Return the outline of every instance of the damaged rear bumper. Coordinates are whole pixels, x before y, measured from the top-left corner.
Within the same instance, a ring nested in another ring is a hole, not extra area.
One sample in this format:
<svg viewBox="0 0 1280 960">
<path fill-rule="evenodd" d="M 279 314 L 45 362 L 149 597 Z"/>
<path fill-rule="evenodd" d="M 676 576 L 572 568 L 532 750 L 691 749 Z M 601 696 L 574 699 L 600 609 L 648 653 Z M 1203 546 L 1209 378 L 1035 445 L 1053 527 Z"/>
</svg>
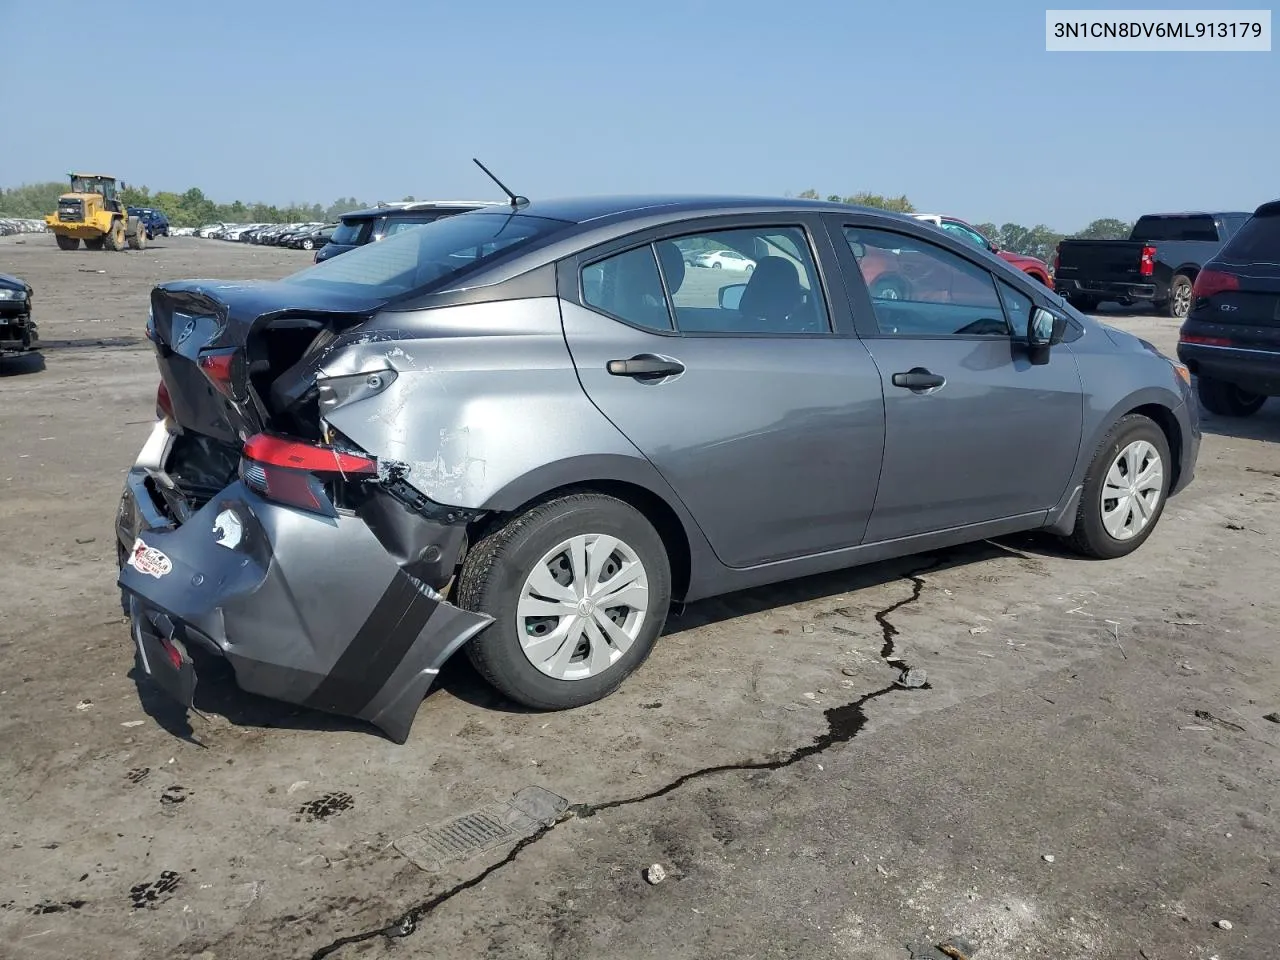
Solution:
<svg viewBox="0 0 1280 960">
<path fill-rule="evenodd" d="M 188 651 L 196 645 L 228 659 L 240 688 L 256 694 L 371 722 L 398 743 L 406 740 L 419 705 L 446 659 L 490 623 L 489 618 L 452 606 L 439 594 L 466 546 L 464 530 L 401 513 L 408 509 L 387 497 L 361 512 L 324 516 L 270 503 L 237 481 L 192 513 L 183 511 L 164 469 L 171 438 L 160 421 L 128 476 L 116 522 L 122 556 L 119 583 L 127 602 L 135 642 L 146 670 L 167 693 L 190 707 L 196 678 Z"/>
</svg>

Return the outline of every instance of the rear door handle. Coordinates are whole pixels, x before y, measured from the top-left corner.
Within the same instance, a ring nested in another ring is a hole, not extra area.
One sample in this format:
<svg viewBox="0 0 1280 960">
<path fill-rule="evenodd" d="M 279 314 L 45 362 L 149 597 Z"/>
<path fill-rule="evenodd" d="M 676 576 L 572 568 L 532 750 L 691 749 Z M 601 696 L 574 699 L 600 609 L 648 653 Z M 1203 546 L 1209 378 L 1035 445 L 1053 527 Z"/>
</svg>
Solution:
<svg viewBox="0 0 1280 960">
<path fill-rule="evenodd" d="M 933 389 L 945 385 L 945 377 L 933 373 L 924 368 L 916 367 L 909 371 L 892 374 L 892 382 L 894 386 L 909 389 L 915 391 Z"/>
<path fill-rule="evenodd" d="M 685 367 L 679 361 L 650 354 L 641 354 L 628 359 L 610 360 L 606 366 L 608 373 L 615 376 L 621 376 L 644 380 L 660 379 L 684 373 Z"/>
</svg>

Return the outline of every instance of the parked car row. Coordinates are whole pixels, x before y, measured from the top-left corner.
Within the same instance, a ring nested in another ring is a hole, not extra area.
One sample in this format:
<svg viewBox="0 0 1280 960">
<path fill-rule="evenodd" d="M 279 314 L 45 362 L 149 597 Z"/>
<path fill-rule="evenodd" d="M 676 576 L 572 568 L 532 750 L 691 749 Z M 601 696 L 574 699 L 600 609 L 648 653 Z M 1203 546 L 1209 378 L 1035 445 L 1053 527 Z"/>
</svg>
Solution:
<svg viewBox="0 0 1280 960">
<path fill-rule="evenodd" d="M 41 233 L 46 231 L 46 225 L 43 219 L 17 218 L 0 218 L 0 236 L 8 236 L 29 233 Z"/>
</svg>

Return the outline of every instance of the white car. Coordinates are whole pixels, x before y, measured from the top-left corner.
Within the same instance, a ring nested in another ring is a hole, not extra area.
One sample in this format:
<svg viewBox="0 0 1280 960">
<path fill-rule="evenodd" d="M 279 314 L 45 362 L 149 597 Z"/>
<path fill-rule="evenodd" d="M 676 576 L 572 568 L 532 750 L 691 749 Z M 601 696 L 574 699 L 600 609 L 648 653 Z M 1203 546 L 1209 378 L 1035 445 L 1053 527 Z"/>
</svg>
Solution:
<svg viewBox="0 0 1280 960">
<path fill-rule="evenodd" d="M 699 255 L 696 260 L 698 266 L 715 269 L 726 269 L 747 272 L 754 270 L 755 266 L 755 261 L 731 250 L 719 250 Z"/>
</svg>

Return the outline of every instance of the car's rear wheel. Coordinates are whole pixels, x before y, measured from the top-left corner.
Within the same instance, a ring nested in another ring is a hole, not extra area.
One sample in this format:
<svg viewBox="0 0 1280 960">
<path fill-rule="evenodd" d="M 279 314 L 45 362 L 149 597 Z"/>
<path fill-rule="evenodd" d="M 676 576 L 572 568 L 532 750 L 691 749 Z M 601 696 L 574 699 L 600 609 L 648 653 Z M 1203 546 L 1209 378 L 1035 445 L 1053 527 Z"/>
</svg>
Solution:
<svg viewBox="0 0 1280 960">
<path fill-rule="evenodd" d="M 314 241 L 309 238 L 302 241 L 301 248 L 308 251 L 314 249 Z"/>
<path fill-rule="evenodd" d="M 1197 392 L 1200 403 L 1207 410 L 1216 415 L 1227 417 L 1245 417 L 1253 415 L 1265 404 L 1267 397 L 1246 391 L 1231 383 L 1200 375 L 1197 379 Z"/>
<path fill-rule="evenodd" d="M 518 515 L 480 540 L 468 553 L 458 581 L 457 601 L 461 607 L 491 616 L 494 622 L 467 645 L 468 656 L 486 681 L 513 700 L 538 709 L 565 709 L 587 704 L 607 696 L 646 659 L 664 625 L 670 602 L 671 580 L 669 560 L 660 536 L 640 512 L 617 498 L 583 492 L 551 500 Z"/>
<path fill-rule="evenodd" d="M 711 264 L 712 269 L 722 269 L 722 263 L 716 261 Z"/>
<path fill-rule="evenodd" d="M 1103 441 L 1087 471 L 1073 532 L 1067 539 L 1070 546 L 1083 555 L 1103 559 L 1113 559 L 1132 553 L 1151 535 L 1163 510 L 1172 476 L 1172 466 L 1167 438 L 1158 425 L 1144 415 L 1130 414 L 1120 419 Z"/>
<path fill-rule="evenodd" d="M 78 238 L 55 234 L 55 240 L 59 249 L 68 251 L 77 250 L 81 244 Z"/>
</svg>

